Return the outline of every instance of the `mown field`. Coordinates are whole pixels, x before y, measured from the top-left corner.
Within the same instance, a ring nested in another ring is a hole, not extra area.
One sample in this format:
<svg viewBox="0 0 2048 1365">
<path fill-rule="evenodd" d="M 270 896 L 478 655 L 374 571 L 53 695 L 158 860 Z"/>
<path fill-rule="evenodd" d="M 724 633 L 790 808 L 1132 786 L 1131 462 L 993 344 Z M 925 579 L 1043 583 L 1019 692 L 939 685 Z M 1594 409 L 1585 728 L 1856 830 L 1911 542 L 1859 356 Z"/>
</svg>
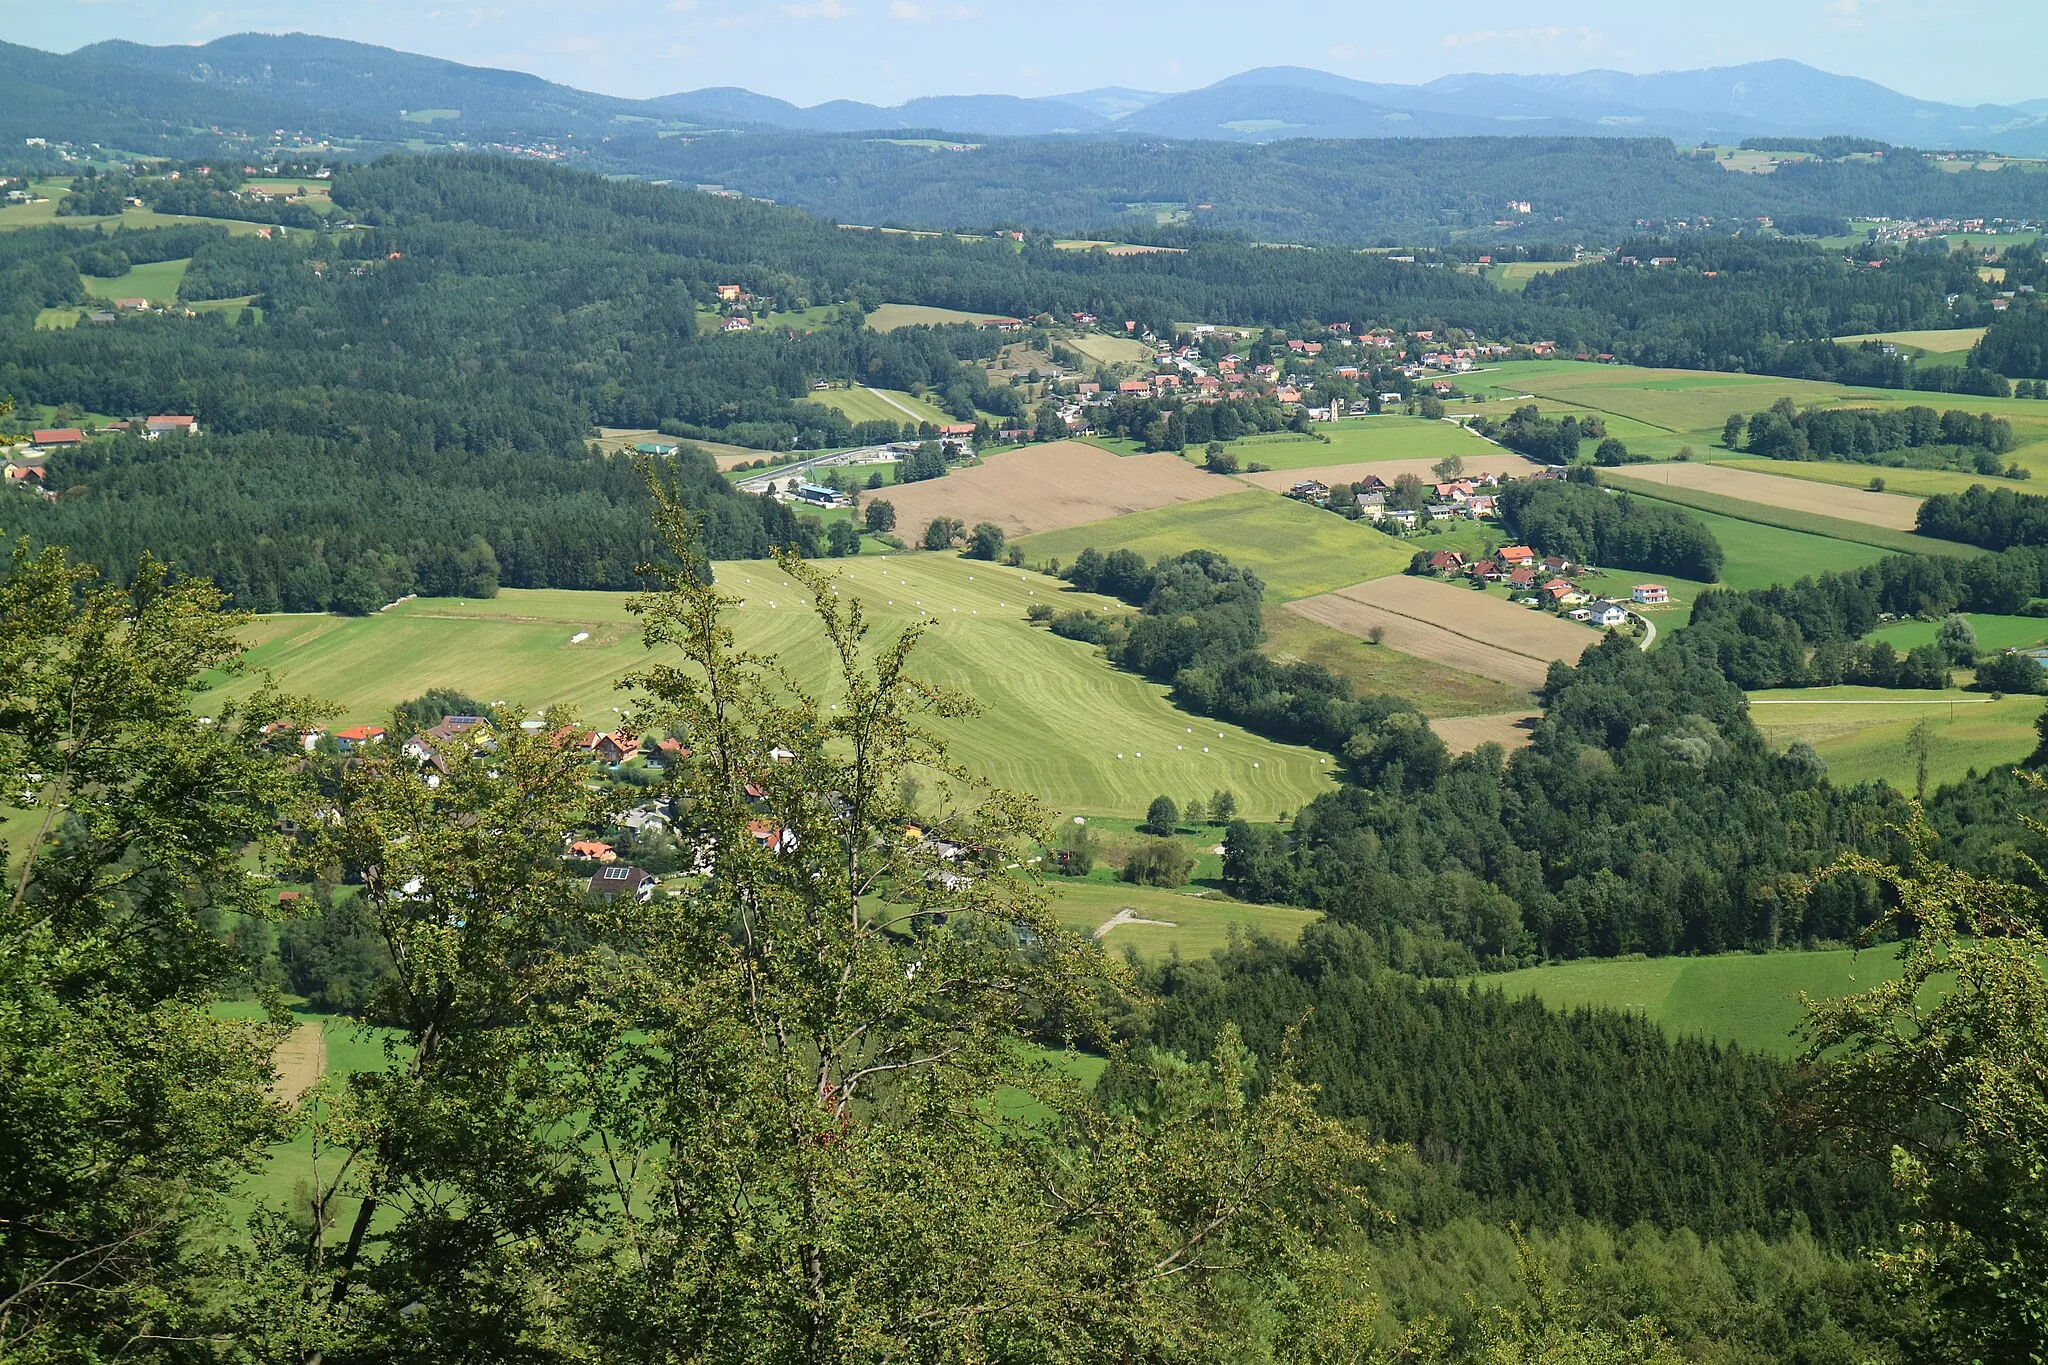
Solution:
<svg viewBox="0 0 2048 1365">
<path fill-rule="evenodd" d="M 1987 329 L 1980 326 L 1967 328 L 1912 330 L 1884 333 L 1869 333 L 1838 337 L 1837 342 L 1846 346 L 1875 341 L 1892 343 L 1902 350 L 1920 354 L 1939 355 L 1967 353 L 1980 340 Z"/>
<path fill-rule="evenodd" d="M 1181 713 L 1164 700 L 1166 689 L 1110 668 L 1090 646 L 1059 638 L 1023 620 L 1028 603 L 1062 594 L 1064 585 L 1035 574 L 942 555 L 868 557 L 838 562 L 848 588 L 865 599 L 880 632 L 925 620 L 931 629 L 920 651 L 922 677 L 967 691 L 983 708 L 980 717 L 943 727 L 956 743 L 956 757 L 983 779 L 1039 796 L 1058 809 L 1094 815 L 1138 816 L 1160 792 L 1187 795 L 1230 787 L 1249 811 L 1295 810 L 1333 784 L 1324 756 Z M 421 599 L 358 620 L 316 615 L 265 617 L 250 628 L 252 668 L 272 670 L 286 687 L 337 702 L 344 722 L 381 721 L 394 703 L 436 686 L 460 687 L 482 700 L 531 707 L 564 704 L 600 724 L 631 702 L 613 686 L 622 675 L 649 662 L 620 593 L 506 590 L 491 600 Z M 768 563 L 721 565 L 720 582 L 746 600 L 731 616 L 743 644 L 772 655 L 830 700 L 823 643 L 797 590 Z M 243 696 L 257 684 L 254 675 L 227 681 L 215 696 Z M 1107 600 L 1066 594 L 1061 604 L 1108 606 Z"/>
<path fill-rule="evenodd" d="M 851 422 L 883 420 L 899 423 L 910 421 L 950 424 L 954 419 L 936 406 L 907 392 L 865 388 L 833 389 L 812 392 L 808 400 L 839 411 Z"/>
<path fill-rule="evenodd" d="M 1486 279 L 1503 289 L 1515 292 L 1523 291 L 1530 280 L 1538 276 L 1569 269 L 1581 262 L 1564 262 L 1515 261 L 1496 264 L 1485 268 L 1483 272 Z"/>
<path fill-rule="evenodd" d="M 1255 461 L 1281 471 L 1381 461 L 1425 459 L 1432 462 L 1450 455 L 1469 457 L 1505 454 L 1501 448 L 1455 423 L 1391 415 L 1317 424 L 1316 432 L 1328 440 L 1290 433 L 1262 434 L 1227 443 L 1243 467 Z"/>
<path fill-rule="evenodd" d="M 1899 976 L 1895 947 L 1881 946 L 1867 949 L 1582 961 L 1549 965 L 1475 980 L 1481 988 L 1499 987 L 1513 996 L 1534 995 L 1553 1009 L 1606 1008 L 1642 1013 L 1673 1036 L 1695 1035 L 1770 1054 L 1790 1056 L 1799 1050 L 1794 1032 L 1804 1014 L 1798 997 L 1831 998 L 1859 991 Z"/>
<path fill-rule="evenodd" d="M 134 265 L 125 275 L 110 278 L 88 275 L 80 276 L 85 293 L 96 299 L 145 298 L 154 304 L 165 305 L 175 302 L 179 288 L 190 265 L 190 258 Z"/>
<path fill-rule="evenodd" d="M 1151 363 L 1154 353 L 1152 347 L 1138 340 L 1096 333 L 1092 333 L 1067 340 L 1065 344 L 1081 354 L 1103 365 L 1145 366 Z"/>
<path fill-rule="evenodd" d="M 1367 640 L 1312 620 L 1287 608 L 1269 607 L 1265 614 L 1266 639 L 1263 652 L 1283 663 L 1302 661 L 1318 664 L 1350 680 L 1356 693 L 1404 696 L 1432 718 L 1497 715 L 1525 704 L 1526 693 L 1511 684 L 1401 652 L 1385 644 L 1371 645 Z"/>
<path fill-rule="evenodd" d="M 1413 548 L 1368 526 L 1265 491 L 1251 490 L 1032 536 L 1020 542 L 1029 562 L 1040 564 L 1055 559 L 1068 564 L 1084 549 L 1129 549 L 1151 560 L 1197 548 L 1213 550 L 1260 574 L 1274 600 L 1289 601 L 1404 570 Z"/>
<path fill-rule="evenodd" d="M 1908 795 L 1918 787 L 1918 760 L 1908 746 L 1913 730 L 1925 721 L 1933 738 L 1928 754 L 1928 790 L 2025 759 L 2036 748 L 2035 720 L 2043 713 L 2042 697 L 2012 696 L 1994 700 L 1982 693 L 1840 686 L 1831 688 L 1779 689 L 1751 693 L 1750 717 L 1773 747 L 1781 749 L 1800 739 L 1810 743 L 1827 765 L 1830 779 L 1841 786 L 1882 779 Z"/>
<path fill-rule="evenodd" d="M 1112 952 L 1132 951 L 1145 958 L 1165 957 L 1177 952 L 1186 957 L 1202 957 L 1227 946 L 1233 931 L 1262 934 L 1288 943 L 1297 939 L 1305 926 L 1320 917 L 1314 912 L 1286 907 L 1245 904 L 1187 889 L 1168 889 L 1052 877 L 1047 884 L 1054 897 L 1054 910 L 1064 927 L 1093 936 L 1126 911 L 1146 924 L 1125 920 L 1100 933 L 1097 941 Z"/>
<path fill-rule="evenodd" d="M 1964 613 L 1964 618 L 1974 630 L 1979 650 L 2029 649 L 2048 643 L 2048 618 L 1984 613 Z M 1901 652 L 1920 645 L 1933 643 L 1939 626 L 1936 621 L 1901 621 L 1874 631 L 1869 638 L 1888 640 Z"/>
<path fill-rule="evenodd" d="M 872 330 L 885 332 L 908 326 L 940 326 L 958 324 L 977 325 L 989 318 L 991 314 L 977 313 L 920 305 L 884 303 L 867 315 L 865 325 Z"/>
<path fill-rule="evenodd" d="M 1897 531 L 1804 511 L 1752 502 L 1723 494 L 1664 484 L 1644 475 L 1610 478 L 1603 472 L 1603 480 L 1614 487 L 1700 513 L 1844 543 L 1867 546 L 1891 553 L 1945 554 L 1970 558 L 1984 553 L 1976 547 L 1909 532 Z"/>
<path fill-rule="evenodd" d="M 1717 453 L 1714 464 L 1718 467 L 1858 489 L 1865 488 L 1873 478 L 1882 479 L 1886 491 L 1924 499 L 1937 493 L 1957 493 L 1979 484 L 1995 488 L 2008 487 L 2021 492 L 2036 492 L 2031 480 L 2017 481 L 1954 470 L 1901 468 L 1833 461 L 1799 461 L 1727 456 Z"/>
</svg>

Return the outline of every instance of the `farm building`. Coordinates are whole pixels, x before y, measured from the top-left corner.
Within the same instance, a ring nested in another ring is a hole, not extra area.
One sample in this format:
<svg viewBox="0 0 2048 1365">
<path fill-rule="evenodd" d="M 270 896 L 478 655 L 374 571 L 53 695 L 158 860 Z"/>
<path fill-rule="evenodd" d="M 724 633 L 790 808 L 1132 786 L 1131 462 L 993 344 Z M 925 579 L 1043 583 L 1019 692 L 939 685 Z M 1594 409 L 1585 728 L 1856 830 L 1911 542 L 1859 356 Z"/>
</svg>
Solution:
<svg viewBox="0 0 2048 1365">
<path fill-rule="evenodd" d="M 145 432 L 148 438 L 153 439 L 166 433 L 196 434 L 198 430 L 196 419 L 188 415 L 155 415 L 147 418 L 145 422 Z"/>
<path fill-rule="evenodd" d="M 31 437 L 31 444 L 37 447 L 51 447 L 81 444 L 87 439 L 83 430 L 78 428 L 59 428 L 55 429 L 35 429 Z"/>
</svg>

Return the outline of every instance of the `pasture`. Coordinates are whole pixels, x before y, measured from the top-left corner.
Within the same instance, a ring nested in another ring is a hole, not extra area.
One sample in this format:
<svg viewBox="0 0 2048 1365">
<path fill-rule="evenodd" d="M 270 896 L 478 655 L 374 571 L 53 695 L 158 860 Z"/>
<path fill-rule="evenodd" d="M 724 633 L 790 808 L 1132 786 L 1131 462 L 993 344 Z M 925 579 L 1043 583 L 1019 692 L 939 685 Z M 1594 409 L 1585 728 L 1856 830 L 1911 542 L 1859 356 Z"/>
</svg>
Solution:
<svg viewBox="0 0 2048 1365">
<path fill-rule="evenodd" d="M 1154 353 L 1152 346 L 1134 339 L 1097 333 L 1090 333 L 1066 340 L 1067 346 L 1099 364 L 1111 366 L 1147 366 L 1151 364 Z"/>
<path fill-rule="evenodd" d="M 1119 457 L 1082 442 L 1063 441 L 1022 447 L 993 455 L 982 464 L 937 478 L 890 489 L 887 498 L 896 508 L 899 533 L 916 538 L 933 517 L 953 516 L 968 526 L 992 521 L 1017 538 L 1237 492 L 1239 486 L 1225 478 L 1203 472 L 1174 454 Z M 1027 549 L 1035 560 L 1044 555 Z"/>
<path fill-rule="evenodd" d="M 807 400 L 838 411 L 851 422 L 884 420 L 901 424 L 905 421 L 941 425 L 953 423 L 955 419 L 933 404 L 908 392 L 859 387 L 855 388 L 834 388 L 812 392 Z"/>
<path fill-rule="evenodd" d="M 1242 466 L 1256 461 L 1280 472 L 1358 463 L 1409 462 L 1426 467 L 1443 457 L 1457 455 L 1469 461 L 1510 456 L 1510 452 L 1456 423 L 1390 415 L 1315 424 L 1315 434 L 1273 433 L 1247 437 L 1227 444 Z M 1532 467 L 1518 457 L 1513 457 L 1521 466 Z"/>
<path fill-rule="evenodd" d="M 1176 952 L 1191 958 L 1206 956 L 1227 946 L 1232 932 L 1261 934 L 1285 942 L 1294 942 L 1306 925 L 1321 917 L 1315 912 L 1287 907 L 1245 904 L 1187 889 L 1176 890 L 1115 883 L 1067 880 L 1056 876 L 1046 878 L 1055 913 L 1065 928 L 1092 936 L 1109 952 L 1131 951 L 1145 958 L 1166 957 Z"/>
<path fill-rule="evenodd" d="M 2030 649 L 2048 643 L 2048 618 L 1980 613 L 1965 613 L 1964 618 L 1974 630 L 1979 650 Z M 1882 627 L 1869 637 L 1874 640 L 1888 640 L 1900 651 L 1935 642 L 1938 622 L 1909 620 Z"/>
<path fill-rule="evenodd" d="M 1538 276 L 1569 269 L 1583 262 L 1549 261 L 1516 261 L 1493 264 L 1482 271 L 1487 280 L 1503 290 L 1518 292 L 1525 290 L 1530 280 Z"/>
<path fill-rule="evenodd" d="M 1181 713 L 1165 700 L 1166 689 L 1110 667 L 1092 646 L 1059 638 L 1023 619 L 1029 603 L 1108 607 L 1108 600 L 1077 594 L 1038 574 L 942 555 L 864 557 L 835 562 L 846 590 L 863 598 L 882 637 L 919 622 L 930 630 L 918 653 L 920 677 L 963 690 L 981 706 L 981 716 L 939 727 L 956 742 L 955 756 L 980 778 L 1040 797 L 1061 810 L 1092 815 L 1137 816 L 1160 791 L 1190 794 L 1231 787 L 1250 811 L 1296 810 L 1333 783 L 1325 756 Z M 337 724 L 382 721 L 395 703 L 436 686 L 456 686 L 484 700 L 532 708 L 560 704 L 599 724 L 632 704 L 616 681 L 651 662 L 621 593 L 507 589 L 490 600 L 418 599 L 365 619 L 308 615 L 263 617 L 249 627 L 251 674 L 224 681 L 211 696 L 235 699 L 256 687 L 255 670 L 271 669 L 286 688 L 331 700 L 342 708 Z M 774 657 L 830 702 L 824 644 L 803 598 L 770 562 L 737 562 L 717 566 L 721 584 L 744 600 L 729 616 L 742 645 Z"/>
<path fill-rule="evenodd" d="M 1430 717 L 1477 717 L 1485 719 L 1522 705 L 1526 695 L 1512 685 L 1402 653 L 1384 644 L 1374 646 L 1361 637 L 1326 626 L 1285 608 L 1269 606 L 1265 613 L 1265 653 L 1280 663 L 1310 662 L 1349 679 L 1356 694 L 1384 694 L 1405 697 Z"/>
<path fill-rule="evenodd" d="M 1584 650 L 1600 643 L 1601 633 L 1542 611 L 1522 607 L 1489 593 L 1427 579 L 1397 575 L 1290 603 L 1286 609 L 1318 623 L 1366 639 L 1375 628 L 1383 632 L 1383 643 L 1399 651 L 1531 691 L 1541 686 L 1553 660 L 1575 664 Z"/>
<path fill-rule="evenodd" d="M 1725 558 L 1719 586 L 1748 589 L 1793 582 L 1802 577 L 1856 569 L 1879 561 L 1887 552 L 1879 547 L 1782 528 L 1687 507 L 1687 514 L 1706 525 L 1723 547 Z M 1641 580 L 1642 571 L 1615 571 L 1632 582 Z M 1671 579 L 1673 585 L 1686 580 Z"/>
<path fill-rule="evenodd" d="M 868 314 L 865 320 L 865 327 L 881 333 L 910 326 L 979 325 L 992 315 L 921 305 L 884 303 Z"/>
<path fill-rule="evenodd" d="M 2016 696 L 1993 700 L 1985 694 L 1953 690 L 1942 692 L 1845 686 L 1761 691 L 1750 694 L 1750 717 L 1774 747 L 1783 748 L 1800 739 L 1812 745 L 1828 766 L 1830 779 L 1841 786 L 1879 779 L 1910 795 L 1917 786 L 1917 758 L 1907 747 L 1914 727 L 1927 721 L 1935 741 L 1929 750 L 1928 790 L 1960 780 L 1972 773 L 2022 762 L 2035 748 L 2034 722 L 2043 710 L 2043 698 Z"/>
<path fill-rule="evenodd" d="M 1606 1008 L 1642 1014 L 1673 1036 L 1699 1036 L 1761 1053 L 1790 1057 L 1800 1049 L 1794 1032 L 1803 1017 L 1800 994 L 1820 1000 L 1850 994 L 1898 977 L 1895 947 L 1882 945 L 1867 949 L 1573 961 L 1475 979 L 1480 988 L 1500 988 L 1513 997 L 1534 996 L 1553 1009 Z"/>
<path fill-rule="evenodd" d="M 1400 573 L 1412 557 L 1411 547 L 1370 527 L 1265 491 L 1240 489 L 1229 481 L 1202 474 L 1233 490 L 1230 495 L 1117 517 L 1030 538 L 1021 543 L 1029 563 L 1070 562 L 1085 548 L 1131 550 L 1150 560 L 1194 549 L 1210 549 L 1255 572 L 1266 582 L 1269 599 L 1283 601 L 1310 596 L 1365 579 Z M 1123 464 L 1139 459 L 1170 459 L 1188 469 L 1176 456 L 1128 457 Z"/>
<path fill-rule="evenodd" d="M 175 302 L 191 258 L 135 265 L 124 275 L 109 278 L 89 275 L 80 276 L 85 292 L 94 299 L 144 298 L 161 307 Z"/>
</svg>

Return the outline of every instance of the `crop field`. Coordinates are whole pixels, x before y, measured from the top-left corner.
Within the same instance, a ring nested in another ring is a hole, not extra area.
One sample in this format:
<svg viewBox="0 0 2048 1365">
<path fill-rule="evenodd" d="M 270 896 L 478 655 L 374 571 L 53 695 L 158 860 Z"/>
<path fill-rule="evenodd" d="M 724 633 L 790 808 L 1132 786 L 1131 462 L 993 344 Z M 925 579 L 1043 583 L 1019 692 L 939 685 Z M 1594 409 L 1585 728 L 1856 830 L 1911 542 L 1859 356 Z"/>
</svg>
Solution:
<svg viewBox="0 0 2048 1365">
<path fill-rule="evenodd" d="M 154 304 L 164 305 L 175 302 L 179 288 L 190 264 L 190 258 L 135 265 L 124 275 L 112 278 L 82 275 L 81 280 L 86 293 L 95 299 L 145 298 Z"/>
<path fill-rule="evenodd" d="M 1090 359 L 1105 365 L 1145 366 L 1152 362 L 1154 352 L 1151 346 L 1138 340 L 1101 334 L 1087 334 L 1067 340 L 1065 344 Z"/>
<path fill-rule="evenodd" d="M 931 403 L 907 392 L 862 387 L 849 389 L 836 388 L 814 392 L 808 396 L 808 400 L 841 412 L 851 422 L 883 420 L 899 423 L 908 422 L 948 424 L 956 420 Z"/>
<path fill-rule="evenodd" d="M 1399 651 L 1528 690 L 1540 687 L 1553 660 L 1575 664 L 1584 650 L 1599 643 L 1600 632 L 1510 602 L 1504 598 L 1427 579 L 1396 575 L 1289 604 L 1287 609 L 1326 626 L 1367 639 L 1375 627 L 1383 631 L 1383 643 Z"/>
<path fill-rule="evenodd" d="M 967 691 L 983 708 L 979 717 L 943 727 L 956 741 L 959 761 L 988 781 L 1038 795 L 1056 808 L 1084 814 L 1135 816 L 1161 791 L 1188 794 L 1231 788 L 1250 811 L 1295 810 L 1332 785 L 1325 756 L 1181 713 L 1164 700 L 1166 689 L 1110 667 L 1093 647 L 1057 637 L 1023 620 L 1028 603 L 1054 598 L 1062 605 L 1110 605 L 1036 574 L 945 555 L 869 556 L 835 562 L 848 591 L 861 595 L 880 634 L 923 620 L 931 629 L 919 652 L 921 677 Z M 614 683 L 649 662 L 622 593 L 508 589 L 490 600 L 419 599 L 364 619 L 303 615 L 261 618 L 249 630 L 251 669 L 270 668 L 288 689 L 332 700 L 343 709 L 340 723 L 381 721 L 395 703 L 436 686 L 459 687 L 482 700 L 535 708 L 558 703 L 597 723 L 632 703 Z M 719 565 L 720 583 L 745 600 L 730 616 L 742 645 L 772 655 L 827 697 L 824 644 L 797 589 L 768 562 Z M 257 683 L 253 675 L 228 680 L 211 696 L 245 696 Z"/>
<path fill-rule="evenodd" d="M 1803 1017 L 1800 994 L 1817 999 L 1834 998 L 1866 989 L 1899 976 L 1895 947 L 1882 945 L 1866 949 L 1581 961 L 1553 964 L 1475 980 L 1481 988 L 1499 987 L 1512 996 L 1534 995 L 1553 1009 L 1606 1008 L 1641 1013 L 1673 1036 L 1693 1035 L 1732 1044 L 1760 1053 L 1792 1057 L 1800 1048 L 1794 1032 Z"/>
<path fill-rule="evenodd" d="M 1945 354 L 1967 352 L 1980 340 L 1987 329 L 1982 327 L 1935 330 L 1914 330 L 1886 333 L 1870 333 L 1835 338 L 1841 345 L 1857 345 L 1870 341 L 1889 342 L 1902 348 L 1922 353 Z"/>
<path fill-rule="evenodd" d="M 1499 714 L 1456 717 L 1432 717 L 1431 728 L 1455 754 L 1467 753 L 1487 743 L 1494 743 L 1511 750 L 1532 742 L 1534 728 L 1542 716 L 1542 712 L 1524 708 Z"/>
<path fill-rule="evenodd" d="M 1980 613 L 1965 613 L 1964 618 L 1974 629 L 1979 650 L 2030 649 L 2048 643 L 2048 618 Z M 1920 645 L 1933 643 L 1939 626 L 1935 621 L 1903 621 L 1878 629 L 1868 638 L 1889 641 L 1901 652 Z"/>
<path fill-rule="evenodd" d="M 1752 413 L 1768 407 L 1781 396 L 1802 404 L 1837 405 L 1844 397 L 1885 397 L 1882 391 L 1849 389 L 1828 383 L 1729 373 L 1660 369 L 1556 360 L 1506 363 L 1485 378 L 1495 391 L 1526 392 L 1633 419 L 1670 432 L 1717 432 L 1730 412 Z"/>
<path fill-rule="evenodd" d="M 2035 748 L 2034 722 L 2043 710 L 2043 698 L 2016 696 L 1993 700 L 1985 694 L 1952 690 L 1944 692 L 1843 686 L 1830 688 L 1782 689 L 1751 693 L 1750 717 L 1775 748 L 1803 739 L 1827 762 L 1830 779 L 1842 786 L 1881 779 L 1909 795 L 1917 786 L 1917 758 L 1907 749 L 1911 731 L 1925 720 L 1935 740 L 1929 751 L 1928 790 L 2025 759 Z"/>
<path fill-rule="evenodd" d="M 1887 492 L 1923 499 L 1934 494 L 1962 492 L 1977 484 L 2023 492 L 2033 491 L 2028 482 L 1950 470 L 1901 468 L 1832 461 L 1776 460 L 1748 457 L 1715 458 L 1715 466 L 1779 477 L 1806 480 L 1862 490 L 1873 477 L 1882 479 Z"/>
<path fill-rule="evenodd" d="M 1356 694 L 1381 694 L 1405 697 L 1430 717 L 1488 717 L 1515 709 L 1525 700 L 1523 692 L 1508 684 L 1399 652 L 1386 644 L 1372 645 L 1362 638 L 1321 624 L 1284 608 L 1269 607 L 1265 613 L 1266 639 L 1263 651 L 1281 663 L 1311 662 L 1349 679 Z"/>
<path fill-rule="evenodd" d="M 1689 463 L 1661 465 L 1643 472 L 1607 471 L 1616 485 L 1653 493 L 1658 486 L 1688 489 L 1732 498 L 1753 504 L 1855 522 L 1892 531 L 1910 532 L 1914 526 L 1920 499 L 1780 477 L 1716 464 Z"/>
<path fill-rule="evenodd" d="M 909 326 L 938 326 L 958 324 L 978 325 L 990 317 L 988 313 L 973 313 L 957 310 L 919 305 L 884 303 L 867 315 L 865 325 L 871 330 L 886 332 Z"/>
<path fill-rule="evenodd" d="M 1245 904 L 1192 891 L 1092 882 L 1074 882 L 1051 876 L 1046 882 L 1054 897 L 1053 909 L 1064 926 L 1076 932 L 1099 936 L 1096 941 L 1112 952 L 1131 950 L 1146 958 L 1163 957 L 1177 951 L 1186 957 L 1203 957 L 1227 946 L 1232 929 L 1291 942 L 1298 938 L 1303 928 L 1321 916 L 1314 912 L 1286 907 Z"/>
<path fill-rule="evenodd" d="M 1893 553 L 1943 554 L 1959 557 L 1975 557 L 1985 552 L 1976 547 L 1909 532 L 1901 532 L 1826 516 L 1759 504 L 1728 496 L 1653 482 L 1637 481 L 1625 490 L 1712 516 L 1791 531 L 1823 539 L 1874 547 Z"/>
<path fill-rule="evenodd" d="M 1390 415 L 1316 424 L 1312 437 L 1289 433 L 1263 434 L 1228 443 L 1242 465 L 1256 460 L 1280 471 L 1367 462 L 1420 461 L 1424 467 L 1445 456 L 1456 455 L 1469 460 L 1507 455 L 1503 449 L 1456 423 Z"/>
<path fill-rule="evenodd" d="M 1406 473 L 1430 483 L 1435 481 L 1433 467 L 1441 457 L 1377 460 L 1369 464 L 1338 464 L 1278 469 L 1237 475 L 1242 481 L 1277 492 L 1283 492 L 1304 480 L 1313 479 L 1328 484 L 1360 481 L 1370 474 L 1390 484 Z M 1525 477 L 1541 467 L 1519 455 L 1489 444 L 1481 446 L 1483 453 L 1462 455 L 1465 475 L 1492 473 Z"/>
<path fill-rule="evenodd" d="M 1085 548 L 1132 550 L 1150 560 L 1195 549 L 1211 549 L 1258 573 L 1267 585 L 1269 599 L 1283 601 L 1310 596 L 1363 580 L 1401 572 L 1413 556 L 1411 547 L 1370 527 L 1264 491 L 1244 490 L 1231 495 L 1100 521 L 1029 539 L 1022 544 L 1029 562 L 1070 561 Z"/>
<path fill-rule="evenodd" d="M 1080 442 L 1052 442 L 997 454 L 978 466 L 890 490 L 888 497 L 896 509 L 900 534 L 917 537 L 931 518 L 953 516 L 969 526 L 986 520 L 1001 525 L 1010 536 L 1022 537 L 1232 493 L 1239 487 L 1230 480 L 1203 472 L 1172 453 L 1119 457 Z"/>
</svg>

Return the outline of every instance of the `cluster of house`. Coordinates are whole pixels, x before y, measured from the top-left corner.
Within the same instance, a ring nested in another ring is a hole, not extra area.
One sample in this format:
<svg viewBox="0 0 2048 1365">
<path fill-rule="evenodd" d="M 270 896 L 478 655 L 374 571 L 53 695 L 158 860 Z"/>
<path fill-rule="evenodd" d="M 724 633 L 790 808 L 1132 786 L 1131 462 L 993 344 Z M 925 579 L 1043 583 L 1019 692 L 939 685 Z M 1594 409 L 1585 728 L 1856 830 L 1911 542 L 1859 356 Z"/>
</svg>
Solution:
<svg viewBox="0 0 2048 1365">
<path fill-rule="evenodd" d="M 1669 589 L 1653 582 L 1634 585 L 1629 604 L 1589 592 L 1576 580 L 1586 569 L 1561 555 L 1540 556 L 1529 546 L 1506 546 L 1485 557 L 1470 558 L 1458 551 L 1442 550 L 1431 553 L 1426 563 L 1430 573 L 1467 578 L 1476 582 L 1505 584 L 1527 602 L 1563 610 L 1567 618 L 1601 628 L 1620 627 L 1628 623 L 1632 607 L 1669 605 Z"/>
<path fill-rule="evenodd" d="M 154 415 L 126 422 L 92 428 L 76 427 L 34 429 L 29 436 L 27 452 L 31 456 L 45 454 L 52 450 L 84 444 L 95 436 L 131 433 L 152 440 L 171 434 L 195 434 L 200 430 L 195 417 L 187 415 Z"/>
<path fill-rule="evenodd" d="M 1976 217 L 1923 218 L 1914 219 L 1873 218 L 1875 239 L 1881 241 L 1911 241 L 1941 238 L 1956 234 L 1993 236 L 2040 231 L 2041 223 L 2035 220 Z"/>
<path fill-rule="evenodd" d="M 1427 485 L 1431 500 L 1420 509 L 1388 506 L 1389 495 L 1395 491 L 1395 486 L 1376 475 L 1368 474 L 1348 487 L 1361 517 L 1411 530 L 1426 516 L 1433 520 L 1485 520 L 1497 516 L 1500 475 L 1488 474 Z M 1324 508 L 1332 507 L 1333 489 L 1318 479 L 1305 479 L 1293 485 L 1286 496 Z"/>
</svg>

